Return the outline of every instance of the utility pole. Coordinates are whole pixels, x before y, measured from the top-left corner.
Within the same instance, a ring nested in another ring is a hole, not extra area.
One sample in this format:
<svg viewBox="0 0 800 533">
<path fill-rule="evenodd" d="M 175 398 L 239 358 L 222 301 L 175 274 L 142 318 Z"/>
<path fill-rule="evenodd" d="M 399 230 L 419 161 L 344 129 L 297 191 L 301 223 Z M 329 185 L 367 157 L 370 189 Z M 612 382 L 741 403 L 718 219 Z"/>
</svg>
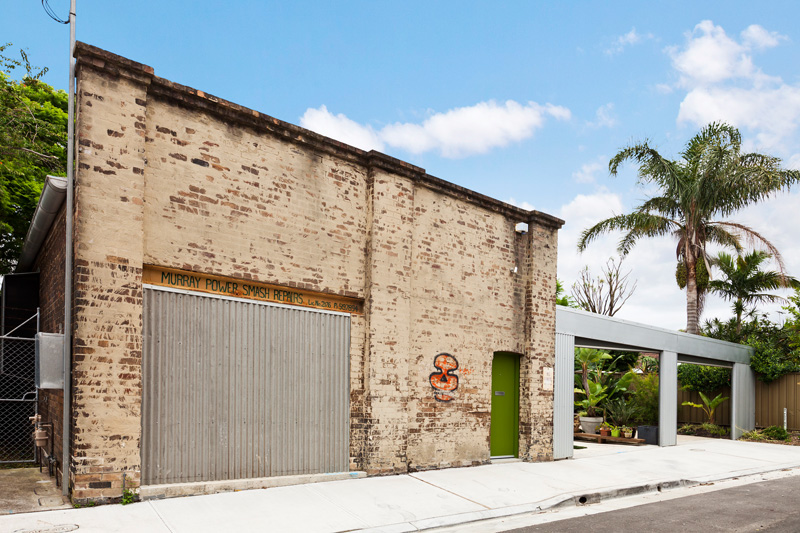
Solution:
<svg viewBox="0 0 800 533">
<path fill-rule="evenodd" d="M 64 381 L 63 386 L 62 454 L 62 493 L 65 497 L 69 495 L 70 444 L 71 410 L 71 359 L 73 252 L 74 180 L 74 158 L 75 136 L 74 116 L 75 100 L 75 30 L 76 0 L 71 0 L 69 16 L 70 34 L 69 59 L 68 109 L 67 186 L 65 224 L 65 279 L 64 302 L 64 339 L 63 362 Z"/>
</svg>

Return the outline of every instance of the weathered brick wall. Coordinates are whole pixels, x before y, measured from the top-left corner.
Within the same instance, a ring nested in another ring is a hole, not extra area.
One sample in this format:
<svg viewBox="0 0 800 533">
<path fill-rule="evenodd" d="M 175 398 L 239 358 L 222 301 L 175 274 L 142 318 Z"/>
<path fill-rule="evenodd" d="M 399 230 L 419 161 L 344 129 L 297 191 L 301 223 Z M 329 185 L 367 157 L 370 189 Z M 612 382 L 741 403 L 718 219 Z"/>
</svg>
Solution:
<svg viewBox="0 0 800 533">
<path fill-rule="evenodd" d="M 533 461 L 552 460 L 553 416 L 554 390 L 544 387 L 544 368 L 555 369 L 555 309 L 557 242 L 557 228 L 530 223 L 528 236 L 528 263 L 526 267 L 526 323 L 525 327 L 526 357 L 522 359 L 520 373 L 521 384 L 520 399 L 520 457 Z"/>
<path fill-rule="evenodd" d="M 233 127 L 229 120 L 150 94 L 147 109 L 144 233 L 144 263 L 252 280 L 363 299 L 365 287 L 366 209 L 366 169 L 339 157 L 297 148 L 294 144 L 246 126 Z M 366 434 L 363 369 L 364 349 L 364 319 L 354 315 L 351 325 L 351 455 L 355 470 L 364 468 L 364 445 Z"/>
<path fill-rule="evenodd" d="M 374 152 L 366 153 L 152 75 L 152 69 L 82 45 L 78 107 L 79 159 L 77 183 L 74 471 L 75 495 L 78 500 L 119 497 L 122 473 L 138 483 L 141 414 L 142 266 L 148 264 L 245 279 L 364 299 L 365 315 L 351 318 L 351 468 L 375 474 L 484 462 L 488 459 L 492 355 L 498 350 L 522 355 L 521 452 L 527 459 L 548 459 L 547 445 L 552 436 L 552 391 L 541 392 L 541 369 L 553 363 L 556 219 L 531 220 L 531 233 L 521 236 L 513 227 L 533 215 L 429 176 L 421 169 Z M 459 388 L 452 403 L 436 402 L 429 379 L 435 356 L 444 351 L 459 359 Z"/>
<path fill-rule="evenodd" d="M 109 70 L 101 59 L 80 62 L 76 104 L 78 147 L 75 202 L 76 218 L 74 234 L 75 273 L 74 294 L 75 325 L 73 347 L 72 411 L 73 415 L 72 458 L 73 499 L 105 501 L 120 496 L 124 475 L 129 486 L 139 484 L 140 476 L 142 304 L 143 224 L 145 150 L 143 125 L 149 78 L 136 70 Z"/>
<path fill-rule="evenodd" d="M 47 236 L 42 244 L 38 255 L 34 263 L 33 270 L 40 272 L 39 290 L 40 310 L 40 331 L 50 333 L 62 333 L 64 324 L 64 285 L 65 239 L 65 207 L 62 207 L 55 218 Z"/>
<path fill-rule="evenodd" d="M 64 283 L 65 251 L 65 207 L 62 206 L 54 221 L 34 263 L 33 270 L 39 270 L 40 331 L 50 333 L 62 333 L 64 324 Z M 44 423 L 52 423 L 53 427 L 49 430 L 52 441 L 55 459 L 59 462 L 56 474 L 59 480 L 62 460 L 63 389 L 41 389 L 39 393 L 38 411 Z M 50 442 L 45 450 L 50 453 Z"/>
<path fill-rule="evenodd" d="M 367 257 L 368 289 L 365 311 L 367 318 L 367 334 L 365 378 L 368 407 L 369 425 L 366 447 L 366 469 L 368 474 L 384 474 L 407 471 L 409 366 L 411 336 L 409 314 L 411 310 L 412 248 L 414 185 L 411 180 L 376 169 L 372 172 L 369 188 L 369 240 Z"/>
<path fill-rule="evenodd" d="M 62 461 L 62 452 L 63 448 L 62 444 L 63 416 L 63 390 L 59 389 L 40 389 L 39 393 L 38 408 L 38 413 L 41 415 L 43 423 L 51 423 L 53 428 L 47 428 L 51 439 L 47 444 L 45 452 L 50 454 L 52 449 L 53 456 L 56 462 L 56 466 L 54 474 L 58 483 L 61 483 Z M 46 469 L 47 463 L 42 456 L 42 464 Z"/>
<path fill-rule="evenodd" d="M 413 294 L 409 317 L 412 325 L 411 365 L 409 379 L 411 392 L 409 461 L 414 469 L 479 463 L 489 460 L 492 360 L 495 351 L 524 353 L 523 330 L 515 328 L 516 317 L 524 315 L 523 301 L 514 297 L 523 279 L 521 272 L 512 272 L 517 265 L 515 221 L 484 208 L 419 187 L 415 198 L 413 248 Z M 435 371 L 434 358 L 438 353 L 449 353 L 458 363 L 458 385 L 450 402 L 436 401 L 429 377 Z"/>
</svg>

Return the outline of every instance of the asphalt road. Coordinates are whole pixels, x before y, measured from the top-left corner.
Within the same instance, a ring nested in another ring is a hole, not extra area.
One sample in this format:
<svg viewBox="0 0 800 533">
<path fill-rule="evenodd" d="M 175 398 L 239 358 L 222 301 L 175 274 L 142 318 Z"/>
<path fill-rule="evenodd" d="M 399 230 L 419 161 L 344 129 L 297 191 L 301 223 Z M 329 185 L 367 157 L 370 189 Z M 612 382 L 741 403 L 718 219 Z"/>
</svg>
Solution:
<svg viewBox="0 0 800 533">
<path fill-rule="evenodd" d="M 588 531 L 619 532 L 703 532 L 749 532 L 758 531 L 781 532 L 800 532 L 800 475 L 787 478 L 751 484 L 660 502 L 517 529 L 507 531 L 517 533 L 543 532 L 584 533 Z"/>
</svg>

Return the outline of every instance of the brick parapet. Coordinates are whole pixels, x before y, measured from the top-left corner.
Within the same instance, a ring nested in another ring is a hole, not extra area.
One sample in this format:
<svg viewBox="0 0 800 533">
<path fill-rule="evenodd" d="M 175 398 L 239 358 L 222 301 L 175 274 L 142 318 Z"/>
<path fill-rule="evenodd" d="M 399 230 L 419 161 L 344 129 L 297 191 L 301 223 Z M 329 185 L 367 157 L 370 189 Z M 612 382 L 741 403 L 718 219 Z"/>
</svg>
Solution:
<svg viewBox="0 0 800 533">
<path fill-rule="evenodd" d="M 374 168 L 413 179 L 423 186 L 452 195 L 522 222 L 534 223 L 558 229 L 564 224 L 563 220 L 535 210 L 529 211 L 500 201 L 427 174 L 424 169 L 374 150 L 365 151 L 341 142 L 193 88 L 155 76 L 152 67 L 138 63 L 85 43 L 77 42 L 75 54 L 79 65 L 86 64 L 98 69 L 103 69 L 115 76 L 126 76 L 151 85 L 150 94 L 192 110 L 206 112 L 230 123 L 269 133 L 288 142 L 305 146 L 369 168 Z"/>
</svg>

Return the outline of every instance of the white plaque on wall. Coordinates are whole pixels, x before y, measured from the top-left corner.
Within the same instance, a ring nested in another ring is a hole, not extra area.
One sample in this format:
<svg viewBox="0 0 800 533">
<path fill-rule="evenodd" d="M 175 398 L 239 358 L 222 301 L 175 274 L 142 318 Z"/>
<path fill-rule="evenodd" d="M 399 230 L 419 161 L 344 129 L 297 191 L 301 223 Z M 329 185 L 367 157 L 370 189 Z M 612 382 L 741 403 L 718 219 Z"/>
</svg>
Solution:
<svg viewBox="0 0 800 533">
<path fill-rule="evenodd" d="M 552 367 L 543 367 L 543 390 L 548 391 L 552 391 L 554 387 L 554 375 Z"/>
</svg>

